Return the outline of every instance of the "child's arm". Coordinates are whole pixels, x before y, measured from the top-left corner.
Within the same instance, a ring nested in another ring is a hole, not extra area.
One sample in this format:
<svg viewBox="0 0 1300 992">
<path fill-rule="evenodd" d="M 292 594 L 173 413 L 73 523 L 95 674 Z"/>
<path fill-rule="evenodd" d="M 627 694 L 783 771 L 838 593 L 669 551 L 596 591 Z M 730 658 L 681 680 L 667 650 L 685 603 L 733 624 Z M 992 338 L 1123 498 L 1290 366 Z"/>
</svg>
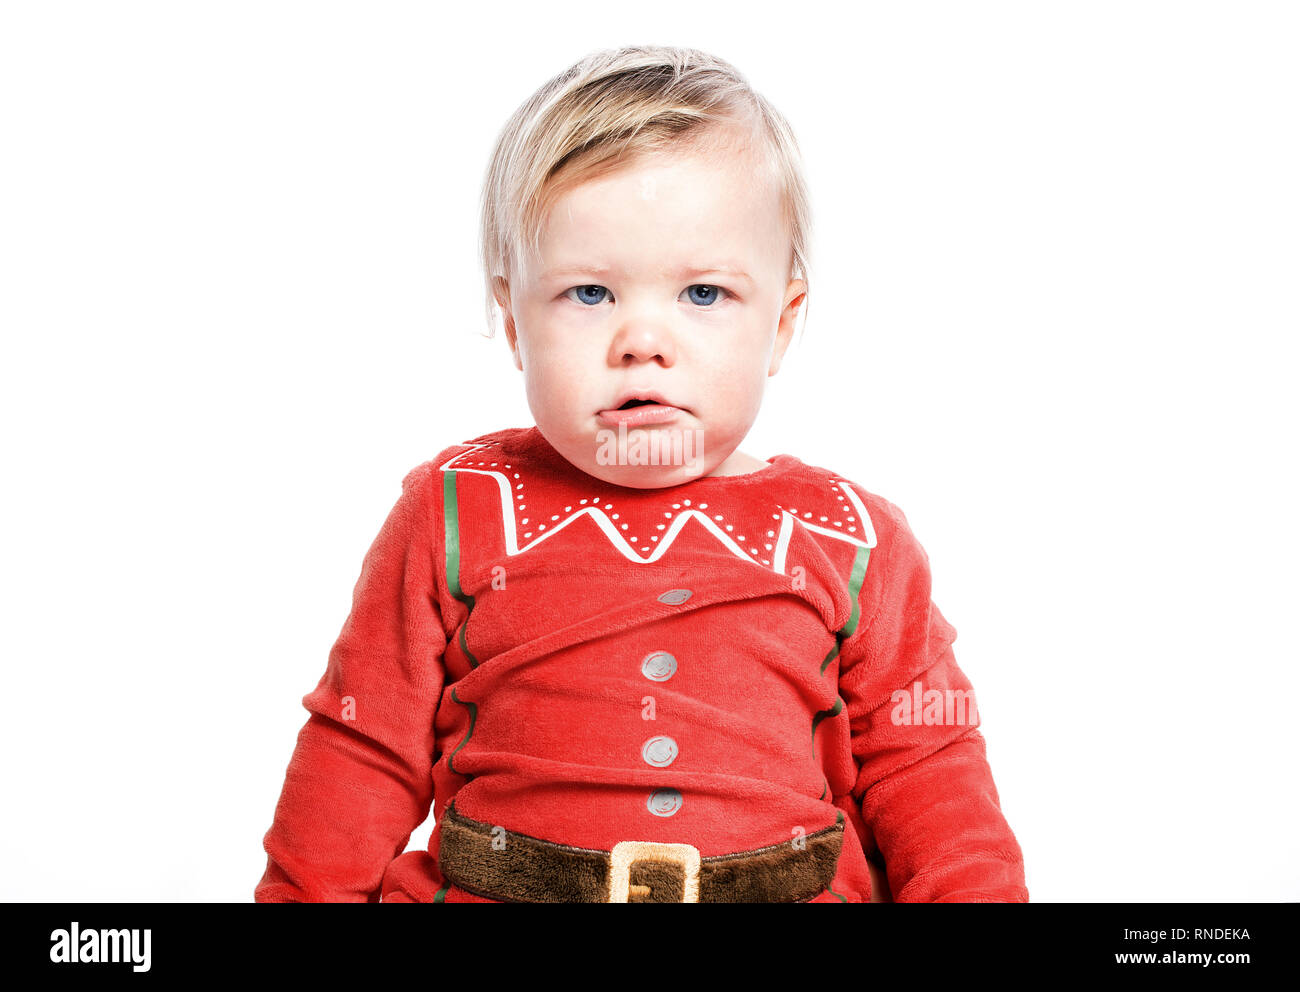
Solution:
<svg viewBox="0 0 1300 992">
<path fill-rule="evenodd" d="M 839 691 L 850 717 L 853 752 L 859 771 L 853 794 L 884 858 L 890 888 L 895 902 L 970 901 L 1027 901 L 1022 852 L 1002 813 L 970 694 L 965 697 L 965 723 L 952 691 L 970 693 L 971 683 L 957 666 L 951 645 L 957 634 L 932 602 L 929 560 L 898 507 L 855 486 L 870 512 L 878 543 L 871 553 L 859 597 L 858 626 L 841 646 Z M 955 702 L 950 714 L 945 704 L 926 721 L 926 708 L 902 707 L 893 693 L 901 690 L 913 701 L 918 681 L 923 704 L 930 689 Z"/>
<path fill-rule="evenodd" d="M 298 736 L 271 828 L 264 837 L 268 866 L 255 891 L 255 902 L 331 901 L 377 902 L 383 873 L 428 814 L 433 794 L 434 719 L 444 680 L 442 654 L 446 644 L 435 587 L 435 462 L 426 462 L 403 479 L 403 491 L 366 556 L 354 590 L 352 610 L 330 652 L 327 667 L 315 690 L 302 700 L 311 715 Z"/>
</svg>

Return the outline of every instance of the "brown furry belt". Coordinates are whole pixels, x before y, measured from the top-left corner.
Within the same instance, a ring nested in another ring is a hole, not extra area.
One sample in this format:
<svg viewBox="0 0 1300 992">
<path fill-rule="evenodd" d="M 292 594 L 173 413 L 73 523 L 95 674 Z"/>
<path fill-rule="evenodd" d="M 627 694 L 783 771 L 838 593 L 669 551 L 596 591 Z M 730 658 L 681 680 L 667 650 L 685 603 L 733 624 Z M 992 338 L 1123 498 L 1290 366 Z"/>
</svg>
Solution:
<svg viewBox="0 0 1300 992">
<path fill-rule="evenodd" d="M 844 815 L 838 810 L 835 824 L 800 838 L 745 852 L 701 858 L 698 849 L 690 844 L 622 841 L 609 852 L 552 843 L 461 816 L 451 803 L 440 822 L 439 867 L 446 880 L 471 893 L 510 902 L 802 902 L 817 896 L 833 881 L 843 839 Z"/>
</svg>

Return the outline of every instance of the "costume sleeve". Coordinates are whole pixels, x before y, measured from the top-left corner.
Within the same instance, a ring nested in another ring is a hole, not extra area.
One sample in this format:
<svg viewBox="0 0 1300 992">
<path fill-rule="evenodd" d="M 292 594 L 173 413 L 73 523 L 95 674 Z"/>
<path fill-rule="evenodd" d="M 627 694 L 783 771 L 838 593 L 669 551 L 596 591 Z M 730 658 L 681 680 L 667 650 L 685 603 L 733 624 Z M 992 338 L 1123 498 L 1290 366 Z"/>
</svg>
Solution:
<svg viewBox="0 0 1300 992">
<path fill-rule="evenodd" d="M 413 469 L 403 481 L 401 494 L 364 559 L 349 615 L 329 654 L 327 667 L 315 690 L 302 699 L 310 716 L 298 735 L 271 827 L 262 842 L 269 859 L 254 896 L 256 902 L 378 902 L 383 873 L 427 816 L 433 796 L 434 720 L 444 681 L 442 658 L 446 643 L 435 586 L 436 527 L 434 462 Z"/>
<path fill-rule="evenodd" d="M 929 560 L 898 507 L 855 486 L 869 513 L 878 541 L 869 558 L 858 600 L 860 611 L 857 626 L 841 644 L 839 694 L 845 700 L 858 774 L 852 794 L 882 856 L 895 902 L 1028 902 L 1021 849 L 1002 813 L 973 702 L 972 685 L 956 663 L 952 647 L 957 633 L 932 602 Z"/>
</svg>

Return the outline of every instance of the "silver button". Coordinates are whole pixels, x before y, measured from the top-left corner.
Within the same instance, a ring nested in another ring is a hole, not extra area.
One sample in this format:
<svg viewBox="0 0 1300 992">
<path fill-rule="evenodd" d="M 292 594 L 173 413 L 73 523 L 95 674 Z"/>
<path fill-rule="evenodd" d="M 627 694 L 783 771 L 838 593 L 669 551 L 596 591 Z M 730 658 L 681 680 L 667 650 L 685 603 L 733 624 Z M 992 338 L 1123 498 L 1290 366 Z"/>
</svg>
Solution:
<svg viewBox="0 0 1300 992">
<path fill-rule="evenodd" d="M 648 739 L 642 746 L 642 757 L 649 764 L 656 767 L 666 767 L 674 761 L 678 754 L 678 746 L 675 740 L 667 736 L 658 736 Z"/>
<path fill-rule="evenodd" d="M 678 790 L 671 788 L 660 788 L 650 794 L 647 800 L 647 809 L 656 816 L 666 817 L 674 815 L 682 806 L 682 795 Z"/>
<path fill-rule="evenodd" d="M 641 668 L 642 674 L 648 679 L 659 682 L 666 681 L 674 675 L 677 669 L 677 662 L 674 656 L 664 651 L 656 651 L 646 656 L 642 661 Z"/>
<path fill-rule="evenodd" d="M 693 591 L 686 589 L 673 589 L 664 593 L 657 597 L 659 601 L 669 605 L 680 605 L 689 599 Z"/>
</svg>

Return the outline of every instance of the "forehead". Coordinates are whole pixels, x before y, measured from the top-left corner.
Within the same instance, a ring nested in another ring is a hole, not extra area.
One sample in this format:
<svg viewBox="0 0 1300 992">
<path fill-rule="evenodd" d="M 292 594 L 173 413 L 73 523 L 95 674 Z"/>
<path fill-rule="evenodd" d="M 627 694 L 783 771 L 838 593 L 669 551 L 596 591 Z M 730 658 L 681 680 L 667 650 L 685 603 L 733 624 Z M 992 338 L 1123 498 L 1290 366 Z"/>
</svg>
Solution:
<svg viewBox="0 0 1300 992">
<path fill-rule="evenodd" d="M 751 272 L 767 267 L 784 253 L 788 236 L 779 185 L 769 163 L 747 147 L 732 145 L 721 147 L 688 148 L 667 153 L 645 154 L 612 170 L 576 180 L 557 189 L 540 229 L 539 256 L 531 267 L 536 274 L 586 265 L 622 271 L 676 271 L 683 265 L 715 266 L 719 258 Z"/>
</svg>

